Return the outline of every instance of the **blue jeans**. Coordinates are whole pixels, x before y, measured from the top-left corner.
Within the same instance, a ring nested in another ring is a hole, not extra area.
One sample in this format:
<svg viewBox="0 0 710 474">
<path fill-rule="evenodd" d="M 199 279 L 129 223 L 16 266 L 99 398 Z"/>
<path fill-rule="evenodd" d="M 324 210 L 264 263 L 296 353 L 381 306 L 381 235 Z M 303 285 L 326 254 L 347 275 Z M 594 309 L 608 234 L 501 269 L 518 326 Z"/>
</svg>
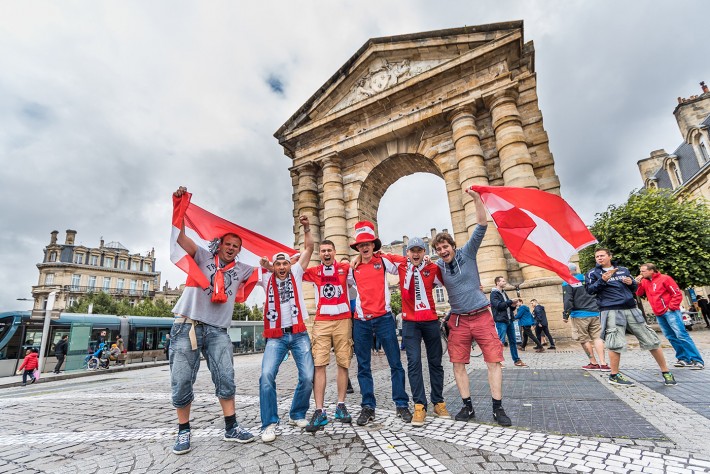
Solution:
<svg viewBox="0 0 710 474">
<path fill-rule="evenodd" d="M 376 409 L 376 401 L 374 393 L 374 385 L 371 370 L 371 353 L 374 334 L 380 342 L 387 358 L 391 370 L 392 388 L 392 399 L 397 407 L 408 407 L 409 397 L 405 390 L 405 374 L 401 363 L 399 346 L 396 333 L 396 323 L 390 311 L 384 315 L 368 320 L 355 319 L 353 329 L 354 349 L 358 364 L 358 380 L 362 397 L 361 406 Z"/>
<path fill-rule="evenodd" d="M 687 331 L 682 320 L 682 314 L 680 310 L 666 312 L 665 315 L 657 316 L 657 320 L 662 332 L 675 350 L 677 359 L 687 362 L 699 362 L 705 364 L 696 346 Z"/>
<path fill-rule="evenodd" d="M 279 422 L 276 389 L 276 377 L 286 354 L 290 350 L 298 370 L 298 382 L 293 397 L 290 412 L 290 418 L 295 420 L 304 419 L 309 406 L 313 386 L 314 368 L 310 338 L 307 331 L 294 334 L 286 333 L 280 338 L 271 338 L 267 339 L 263 357 L 259 382 L 260 388 L 260 411 L 262 423 L 262 429 L 268 426 Z"/>
<path fill-rule="evenodd" d="M 443 390 L 444 370 L 442 364 L 442 347 L 439 324 L 437 320 L 421 322 L 404 321 L 402 327 L 403 342 L 406 350 L 408 365 L 407 372 L 412 392 L 412 397 L 415 404 L 421 404 L 427 407 L 427 401 L 422 374 L 422 364 L 421 343 L 423 339 L 427 356 L 431 389 L 431 400 L 434 404 L 443 402 Z"/>
<path fill-rule="evenodd" d="M 509 347 L 513 361 L 516 362 L 520 360 L 517 347 L 515 326 L 513 321 L 507 323 L 499 322 L 495 322 L 497 332 L 502 344 L 503 342 L 504 344 L 506 336 L 508 337 Z"/>
<path fill-rule="evenodd" d="M 192 350 L 189 334 L 192 323 L 174 323 L 171 329 L 171 344 L 169 354 L 171 377 L 172 403 L 177 408 L 182 408 L 191 404 L 194 398 L 193 388 L 200 365 L 200 352 L 204 356 L 214 384 L 216 396 L 221 399 L 232 399 L 235 394 L 232 345 L 227 329 L 204 324 L 195 325 L 195 333 L 197 341 L 197 350 Z"/>
</svg>

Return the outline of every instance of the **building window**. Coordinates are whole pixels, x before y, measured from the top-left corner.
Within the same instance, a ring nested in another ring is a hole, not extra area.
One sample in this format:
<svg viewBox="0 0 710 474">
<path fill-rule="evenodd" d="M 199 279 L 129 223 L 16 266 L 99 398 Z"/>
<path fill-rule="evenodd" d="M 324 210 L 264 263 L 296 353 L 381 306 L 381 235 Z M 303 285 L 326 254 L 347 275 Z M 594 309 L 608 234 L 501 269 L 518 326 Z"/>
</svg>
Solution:
<svg viewBox="0 0 710 474">
<path fill-rule="evenodd" d="M 71 307 L 72 306 L 77 302 L 77 298 L 74 296 L 69 296 L 67 300 L 67 307 Z"/>
<path fill-rule="evenodd" d="M 710 161 L 710 155 L 704 139 L 700 139 L 699 146 L 703 163 Z"/>
<path fill-rule="evenodd" d="M 440 287 L 436 287 L 435 290 L 435 297 L 436 303 L 444 303 L 445 300 L 444 289 Z"/>
<path fill-rule="evenodd" d="M 49 261 L 51 262 L 55 262 L 57 260 L 57 256 L 56 252 L 50 252 L 49 257 Z"/>
<path fill-rule="evenodd" d="M 117 289 L 119 292 L 124 290 L 124 280 L 123 278 L 119 278 L 117 281 Z"/>
<path fill-rule="evenodd" d="M 109 268 L 113 268 L 114 264 L 114 260 L 113 257 L 104 257 L 104 267 Z"/>
<path fill-rule="evenodd" d="M 73 291 L 77 291 L 80 285 L 81 274 L 73 274 L 72 276 L 72 280 L 71 284 L 72 288 Z"/>
<path fill-rule="evenodd" d="M 84 262 L 84 254 L 78 253 L 74 255 L 74 263 L 77 264 L 83 264 Z"/>
<path fill-rule="evenodd" d="M 149 263 L 145 263 L 144 266 L 144 271 L 147 272 L 151 272 L 151 264 Z"/>
<path fill-rule="evenodd" d="M 136 280 L 130 280 L 130 294 L 135 294 L 136 292 Z"/>
<path fill-rule="evenodd" d="M 138 270 L 138 262 L 136 261 L 132 261 L 131 264 L 131 270 L 136 271 Z"/>
<path fill-rule="evenodd" d="M 127 263 L 125 259 L 119 259 L 118 264 L 118 268 L 124 270 L 126 269 Z"/>
<path fill-rule="evenodd" d="M 96 255 L 91 255 L 90 258 L 89 264 L 92 265 L 98 265 L 98 256 Z"/>
<path fill-rule="evenodd" d="M 144 281 L 142 282 L 143 296 L 148 296 L 149 287 L 149 283 L 148 281 Z"/>
<path fill-rule="evenodd" d="M 89 290 L 91 290 L 95 289 L 97 277 L 95 276 L 89 276 L 88 285 Z"/>
<path fill-rule="evenodd" d="M 45 285 L 52 285 L 54 282 L 54 273 L 49 273 L 45 275 Z"/>
<path fill-rule="evenodd" d="M 110 284 L 111 278 L 109 277 L 104 277 L 103 280 L 103 288 L 104 292 L 108 292 L 110 288 Z"/>
<path fill-rule="evenodd" d="M 676 163 L 671 161 L 668 165 L 668 173 L 670 176 L 672 182 L 675 181 L 673 188 L 674 189 L 682 185 L 683 182 L 681 173 Z"/>
</svg>

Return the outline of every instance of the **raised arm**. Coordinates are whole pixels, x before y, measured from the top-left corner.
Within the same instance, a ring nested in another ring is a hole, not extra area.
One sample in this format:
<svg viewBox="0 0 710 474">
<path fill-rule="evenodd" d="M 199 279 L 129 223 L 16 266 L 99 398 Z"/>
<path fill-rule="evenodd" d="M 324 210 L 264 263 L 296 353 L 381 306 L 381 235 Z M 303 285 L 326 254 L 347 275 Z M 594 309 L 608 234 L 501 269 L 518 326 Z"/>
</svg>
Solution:
<svg viewBox="0 0 710 474">
<path fill-rule="evenodd" d="M 309 220 L 307 216 L 301 215 L 299 219 L 300 224 L 303 226 L 304 236 L 304 249 L 298 261 L 302 268 L 306 270 L 310 261 L 314 248 L 314 241 L 311 233 Z"/>
<path fill-rule="evenodd" d="M 487 226 L 487 218 L 486 209 L 484 204 L 481 198 L 479 193 L 474 191 L 468 188 L 465 192 L 471 196 L 475 204 L 476 212 L 476 223 L 482 226 Z"/>
<path fill-rule="evenodd" d="M 196 243 L 190 238 L 185 234 L 184 219 L 181 223 L 180 230 L 177 240 L 178 245 L 179 245 L 192 257 L 194 257 L 196 253 L 198 248 Z M 180 186 L 174 193 L 174 197 L 181 198 L 187 191 L 187 187 Z"/>
</svg>

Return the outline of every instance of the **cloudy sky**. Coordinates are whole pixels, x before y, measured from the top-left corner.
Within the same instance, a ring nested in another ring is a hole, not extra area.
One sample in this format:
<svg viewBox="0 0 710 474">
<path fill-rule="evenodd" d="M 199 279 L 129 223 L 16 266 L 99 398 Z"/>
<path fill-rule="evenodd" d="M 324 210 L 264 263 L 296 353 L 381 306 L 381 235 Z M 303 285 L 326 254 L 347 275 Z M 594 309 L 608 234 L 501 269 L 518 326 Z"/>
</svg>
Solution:
<svg viewBox="0 0 710 474">
<path fill-rule="evenodd" d="M 134 253 L 156 249 L 158 269 L 173 286 L 185 279 L 169 262 L 170 193 L 179 185 L 186 185 L 202 207 L 283 242 L 292 243 L 290 164 L 272 135 L 368 38 L 521 19 L 525 21 L 525 39 L 535 41 L 539 100 L 564 196 L 588 223 L 610 204 L 623 202 L 630 191 L 642 185 L 635 162 L 659 147 L 671 152 L 681 140 L 672 112 L 678 96 L 698 94 L 700 80 L 710 81 L 705 34 L 710 5 L 707 1 L 445 1 L 409 0 L 210 2 L 189 1 L 53 2 L 3 0 L 0 27 L 0 310 L 29 309 L 30 304 L 15 299 L 29 296 L 38 279 L 37 264 L 53 230 L 77 229 L 77 242 L 96 247 L 100 238 L 119 241 Z M 432 227 L 450 227 L 443 181 L 431 175 L 416 175 L 399 180 L 384 196 L 378 215 L 382 241 L 426 233 Z M 411 192 L 421 183 L 433 186 L 433 196 Z M 409 209 L 417 209 L 417 222 L 406 222 Z"/>
</svg>

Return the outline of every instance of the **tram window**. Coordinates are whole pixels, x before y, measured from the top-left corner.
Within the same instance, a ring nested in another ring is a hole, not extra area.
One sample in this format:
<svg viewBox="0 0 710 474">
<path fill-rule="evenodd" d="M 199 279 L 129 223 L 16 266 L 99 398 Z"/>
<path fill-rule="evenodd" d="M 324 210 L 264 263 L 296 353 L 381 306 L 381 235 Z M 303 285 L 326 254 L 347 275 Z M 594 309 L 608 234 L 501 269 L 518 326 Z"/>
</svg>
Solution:
<svg viewBox="0 0 710 474">
<path fill-rule="evenodd" d="M 0 359 L 17 359 L 22 345 L 22 327 L 18 327 L 16 331 L 10 339 L 7 345 L 1 349 L 0 354 Z M 10 319 L 9 325 L 12 326 L 12 319 Z M 24 351 L 22 351 L 22 357 L 24 357 Z"/>
<path fill-rule="evenodd" d="M 112 340 L 110 339 L 111 333 L 109 329 L 103 328 L 99 328 L 93 327 L 91 335 L 91 339 L 89 342 L 89 348 L 92 352 L 97 350 L 102 338 L 104 342 L 108 343 Z"/>
<path fill-rule="evenodd" d="M 135 342 L 135 349 L 133 350 L 139 351 L 143 351 L 144 349 L 145 335 L 145 330 L 143 329 L 137 329 L 136 331 Z"/>
<path fill-rule="evenodd" d="M 158 340 L 158 349 L 164 349 L 167 336 L 170 332 L 170 329 L 159 329 L 158 334 L 159 335 Z"/>
<path fill-rule="evenodd" d="M 155 342 L 155 336 L 156 332 L 155 328 L 147 328 L 145 329 L 146 335 L 145 342 L 145 346 L 144 350 L 154 350 L 156 345 Z"/>
<path fill-rule="evenodd" d="M 42 330 L 40 329 L 36 330 L 28 328 L 25 335 L 25 340 L 23 346 L 24 349 L 31 348 L 36 348 L 39 350 L 42 337 Z"/>
</svg>

